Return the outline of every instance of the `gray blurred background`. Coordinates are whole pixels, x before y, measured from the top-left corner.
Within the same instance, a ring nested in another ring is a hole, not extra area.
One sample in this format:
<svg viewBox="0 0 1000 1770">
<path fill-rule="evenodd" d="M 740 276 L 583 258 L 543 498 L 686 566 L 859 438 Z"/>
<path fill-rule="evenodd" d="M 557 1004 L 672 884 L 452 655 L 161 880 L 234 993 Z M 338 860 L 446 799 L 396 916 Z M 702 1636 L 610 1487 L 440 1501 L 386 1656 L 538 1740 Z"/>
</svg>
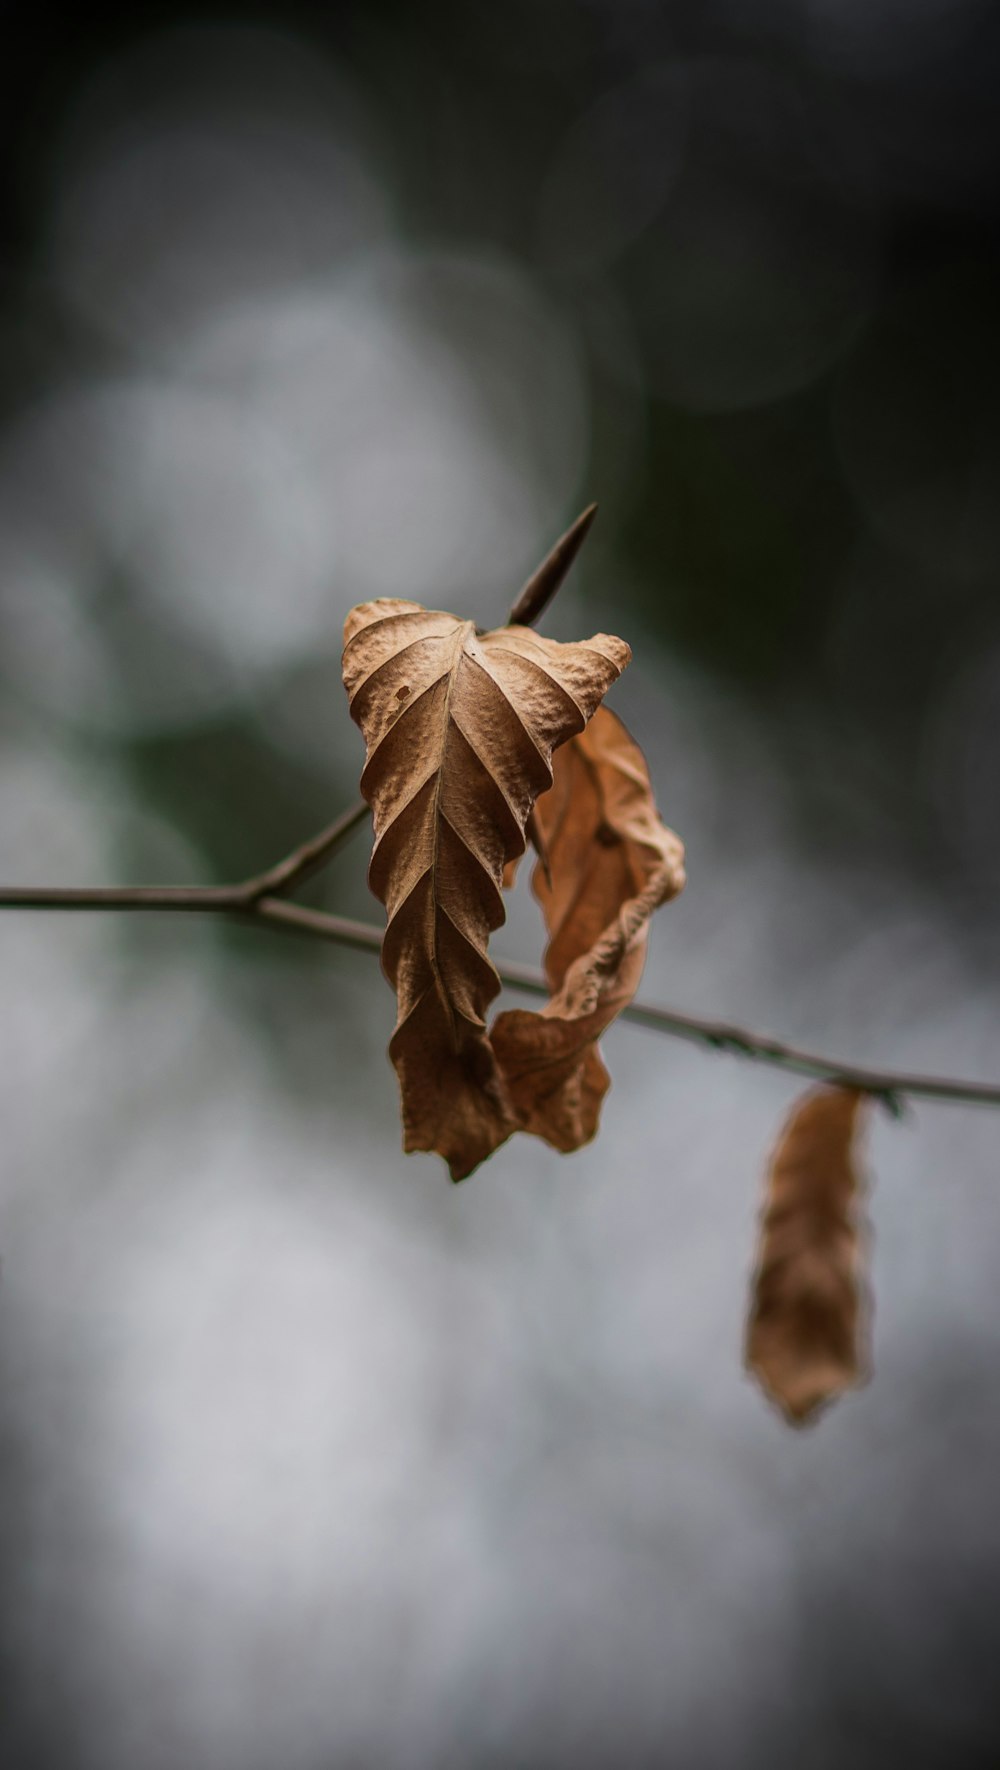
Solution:
<svg viewBox="0 0 1000 1770">
<path fill-rule="evenodd" d="M 520 582 L 580 506 L 597 497 L 600 521 L 544 629 L 556 638 L 619 631 L 636 653 L 611 701 L 649 753 L 662 812 L 688 842 L 690 887 L 655 927 L 644 995 L 755 1024 L 856 1061 L 998 1077 L 1000 365 L 998 238 L 1000 15 L 983 0 L 462 1 L 366 5 L 81 9 L 7 5 L 0 82 L 0 873 L 5 883 L 215 882 L 260 868 L 352 802 L 362 753 L 338 677 L 342 617 L 357 599 L 402 594 L 497 624 Z M 614 1080 L 598 1142 L 569 1159 L 521 1138 L 456 1190 L 435 1157 L 402 1157 L 388 1040 L 394 1003 L 373 959 L 207 920 L 0 917 L 0 1758 L 6 1770 L 321 1770 L 604 1770 L 613 1766 L 990 1766 L 1000 1757 L 1000 1125 L 987 1111 L 933 1105 L 871 1124 L 875 1382 L 795 1437 L 740 1372 L 742 1323 L 764 1158 L 798 1085 L 782 1075 L 622 1025 L 604 1043 Z M 374 920 L 359 835 L 310 899 Z M 542 933 L 524 881 L 495 952 L 536 962 Z"/>
</svg>

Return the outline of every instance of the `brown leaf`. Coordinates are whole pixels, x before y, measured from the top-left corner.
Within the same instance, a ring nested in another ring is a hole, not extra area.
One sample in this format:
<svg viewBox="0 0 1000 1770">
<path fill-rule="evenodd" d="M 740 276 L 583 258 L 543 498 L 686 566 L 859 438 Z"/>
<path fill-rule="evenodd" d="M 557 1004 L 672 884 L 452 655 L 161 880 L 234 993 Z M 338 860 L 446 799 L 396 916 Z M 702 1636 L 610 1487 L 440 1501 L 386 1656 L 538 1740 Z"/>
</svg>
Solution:
<svg viewBox="0 0 1000 1770">
<path fill-rule="evenodd" d="M 595 1041 L 633 996 L 643 969 L 652 911 L 684 887 L 683 844 L 658 818 L 643 754 L 614 714 L 601 707 L 583 732 L 555 754 L 553 788 L 536 803 L 535 814 L 549 868 L 537 862 L 532 878 L 550 936 L 544 967 L 554 996 L 540 1013 L 517 1010 L 498 1015 L 490 1036 L 523 1127 L 565 1152 L 578 1148 L 596 1133 L 602 1100 L 610 1084 Z"/>
<path fill-rule="evenodd" d="M 806 1424 L 824 1404 L 865 1379 L 867 1359 L 860 1346 L 863 1330 L 857 1218 L 859 1180 L 852 1150 L 859 1111 L 866 1096 L 857 1089 L 824 1086 L 801 1096 L 784 1128 L 770 1163 L 757 1264 L 746 1338 L 746 1364 L 792 1424 Z"/>
<path fill-rule="evenodd" d="M 552 749 L 582 729 L 632 654 L 623 640 L 603 635 L 575 644 L 561 644 L 516 626 L 478 636 L 472 623 L 407 601 L 384 600 L 359 605 L 346 618 L 343 670 L 352 715 L 364 733 L 368 754 L 360 785 L 374 812 L 375 841 L 368 881 L 389 914 L 381 962 L 399 997 L 397 1025 L 388 1049 L 400 1081 L 406 1150 L 434 1149 L 446 1157 L 454 1179 L 464 1178 L 518 1125 L 485 1028 L 484 1014 L 501 986 L 486 951 L 489 934 L 506 919 L 501 893 L 505 862 L 523 851 L 525 822 L 537 796 L 550 787 Z"/>
</svg>

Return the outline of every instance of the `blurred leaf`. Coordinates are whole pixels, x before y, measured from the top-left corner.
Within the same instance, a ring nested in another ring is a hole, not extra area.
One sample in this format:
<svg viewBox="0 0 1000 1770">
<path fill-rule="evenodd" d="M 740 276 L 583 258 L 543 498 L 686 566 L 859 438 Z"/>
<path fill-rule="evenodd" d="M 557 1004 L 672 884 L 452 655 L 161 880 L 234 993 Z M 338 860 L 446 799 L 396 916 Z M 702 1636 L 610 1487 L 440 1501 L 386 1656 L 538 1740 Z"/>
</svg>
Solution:
<svg viewBox="0 0 1000 1770">
<path fill-rule="evenodd" d="M 858 1272 L 859 1251 L 856 1206 L 859 1183 L 853 1148 L 857 1119 L 865 1095 L 855 1089 L 828 1087 L 808 1091 L 794 1107 L 771 1161 L 746 1343 L 746 1364 L 792 1424 L 807 1424 L 824 1404 L 864 1379 L 865 1358 L 860 1344 L 861 1299 Z"/>
</svg>

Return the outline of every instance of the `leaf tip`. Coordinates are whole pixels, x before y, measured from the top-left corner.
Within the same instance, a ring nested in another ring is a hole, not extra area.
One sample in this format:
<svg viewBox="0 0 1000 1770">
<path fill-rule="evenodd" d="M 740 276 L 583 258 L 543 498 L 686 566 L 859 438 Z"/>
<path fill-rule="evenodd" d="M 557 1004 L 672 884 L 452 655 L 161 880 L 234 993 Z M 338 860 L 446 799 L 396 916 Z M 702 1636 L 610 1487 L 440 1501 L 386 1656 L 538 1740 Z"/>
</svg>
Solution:
<svg viewBox="0 0 1000 1770">
<path fill-rule="evenodd" d="M 552 599 L 565 579 L 596 517 L 598 506 L 592 502 L 577 518 L 555 544 L 541 564 L 526 582 L 512 607 L 508 624 L 532 626 Z"/>
</svg>

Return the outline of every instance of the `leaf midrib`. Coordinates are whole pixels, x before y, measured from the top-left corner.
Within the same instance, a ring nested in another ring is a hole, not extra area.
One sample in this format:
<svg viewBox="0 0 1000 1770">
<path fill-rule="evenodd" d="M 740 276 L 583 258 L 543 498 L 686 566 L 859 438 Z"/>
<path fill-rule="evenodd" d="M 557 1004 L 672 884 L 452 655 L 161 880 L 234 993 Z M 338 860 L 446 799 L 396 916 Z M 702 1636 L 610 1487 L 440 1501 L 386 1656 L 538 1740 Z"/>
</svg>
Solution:
<svg viewBox="0 0 1000 1770">
<path fill-rule="evenodd" d="M 430 954 L 431 970 L 438 984 L 441 998 L 446 1003 L 452 1047 L 457 1055 L 460 1050 L 455 1012 L 439 963 L 437 933 L 439 838 L 443 814 L 440 809 L 441 790 L 447 758 L 452 723 L 451 706 L 469 634 L 475 631 L 474 622 L 461 623 L 455 634 L 453 661 L 451 665 L 443 712 L 443 731 L 440 760 L 436 775 L 431 812 L 432 819 L 431 878 L 431 913 Z"/>
</svg>

